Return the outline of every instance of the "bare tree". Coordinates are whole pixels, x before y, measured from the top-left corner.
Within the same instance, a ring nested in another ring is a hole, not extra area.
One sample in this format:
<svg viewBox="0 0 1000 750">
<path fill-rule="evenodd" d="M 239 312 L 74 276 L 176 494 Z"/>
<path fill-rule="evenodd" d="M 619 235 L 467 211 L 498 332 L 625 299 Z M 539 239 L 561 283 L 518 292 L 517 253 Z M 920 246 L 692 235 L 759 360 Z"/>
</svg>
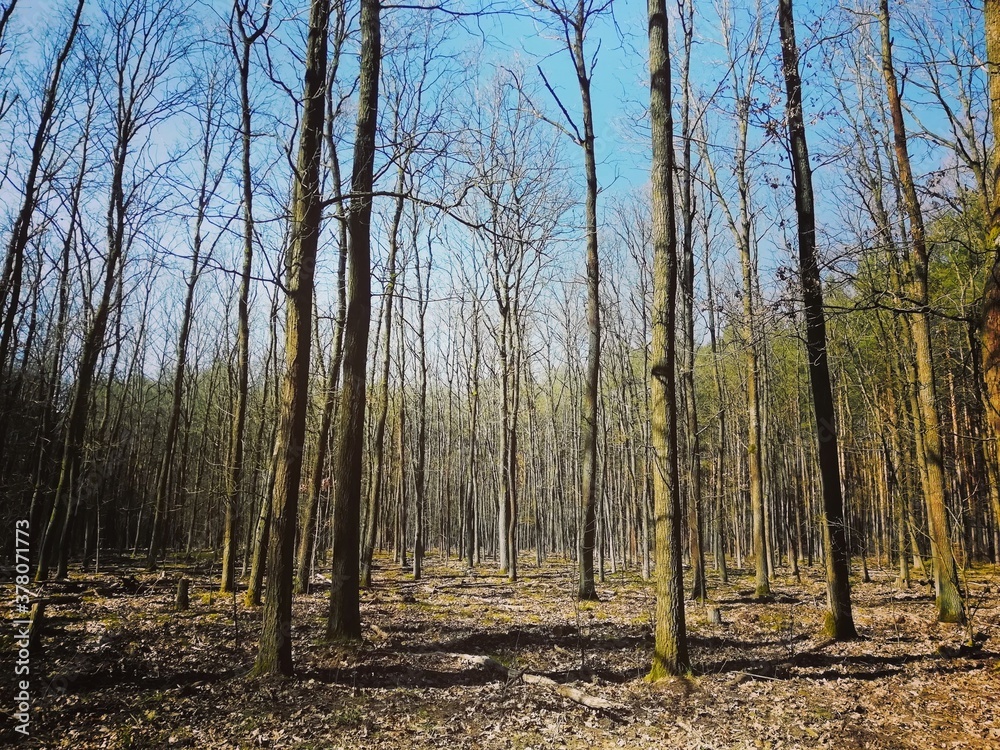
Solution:
<svg viewBox="0 0 1000 750">
<path fill-rule="evenodd" d="M 800 272 L 805 311 L 808 364 L 818 436 L 818 451 L 824 502 L 823 533 L 826 562 L 828 614 L 826 626 L 827 635 L 838 640 L 848 640 L 857 637 L 851 607 L 848 554 L 838 448 L 838 435 L 829 369 L 822 287 L 816 248 L 816 230 L 812 175 L 804 121 L 798 47 L 796 43 L 792 0 L 779 0 L 778 17 L 787 100 L 786 117 L 794 180 Z"/>
<path fill-rule="evenodd" d="M 597 429 L 600 377 L 601 341 L 600 306 L 600 272 L 598 248 L 597 213 L 598 183 L 596 164 L 594 119 L 591 92 L 591 83 L 598 54 L 588 55 L 585 46 L 588 32 L 599 18 L 610 10 L 613 0 L 533 0 L 536 6 L 551 15 L 561 42 L 570 54 L 581 97 L 581 127 L 577 126 L 557 97 L 557 101 L 566 118 L 573 140 L 583 149 L 586 190 L 585 209 L 587 311 L 588 329 L 589 327 L 586 382 L 583 394 L 581 450 L 582 491 L 579 528 L 579 576 L 577 596 L 584 601 L 598 599 L 594 578 L 594 551 L 596 534 L 597 478 Z M 542 73 L 546 86 L 555 97 L 554 91 Z"/>
<path fill-rule="evenodd" d="M 366 395 L 367 353 L 371 310 L 371 212 L 381 53 L 380 0 L 361 0 L 361 51 L 354 161 L 351 186 L 352 196 L 347 216 L 349 259 L 349 298 L 345 331 L 343 386 L 339 418 L 338 439 L 334 456 L 334 472 L 338 480 L 334 493 L 333 516 L 332 581 L 329 614 L 326 633 L 328 639 L 361 638 L 359 588 L 360 522 Z"/>
<path fill-rule="evenodd" d="M 648 21 L 650 81 L 650 121 L 652 133 L 653 291 L 652 336 L 652 402 L 651 406 L 656 569 L 655 574 L 657 602 L 654 631 L 655 639 L 652 668 L 647 679 L 653 681 L 685 672 L 689 664 L 685 623 L 681 541 L 681 512 L 677 433 L 676 361 L 677 243 L 673 197 L 674 154 L 669 29 L 665 0 L 648 0 Z"/>
<path fill-rule="evenodd" d="M 13 361 L 12 342 L 21 299 L 25 256 L 38 202 L 43 160 L 52 143 L 53 120 L 61 90 L 62 78 L 74 46 L 84 6 L 84 0 L 78 0 L 64 41 L 52 66 L 40 106 L 37 123 L 31 142 L 20 207 L 17 213 L 6 250 L 0 278 L 0 379 L 4 377 Z M 11 2 L 0 17 L 0 55 L 2 51 L 3 32 L 16 3 Z M 3 409 L 6 415 L 0 418 L 0 453 L 2 453 L 6 437 L 7 409 Z M 6 387 L 0 388 L 0 405 L 7 396 Z M 0 115 L 5 107 L 0 99 Z M 5 101 L 7 92 L 2 96 Z"/>
<path fill-rule="evenodd" d="M 888 0 L 880 0 L 879 17 L 882 40 L 882 69 L 885 80 L 893 131 L 893 140 L 900 187 L 909 223 L 910 251 L 905 257 L 907 284 L 907 292 L 915 309 L 909 315 L 910 330 L 915 350 L 918 407 L 923 426 L 923 462 L 925 469 L 925 492 L 935 565 L 934 571 L 939 621 L 947 622 L 964 621 L 964 609 L 958 585 L 946 503 L 943 469 L 943 448 L 936 402 L 936 388 L 932 362 L 932 351 L 927 289 L 928 255 L 923 217 L 911 168 L 900 94 L 893 64 Z"/>
<path fill-rule="evenodd" d="M 139 199 L 151 176 L 133 168 L 137 150 L 149 148 L 139 140 L 160 122 L 173 115 L 187 93 L 176 89 L 171 77 L 175 66 L 188 51 L 182 32 L 185 16 L 173 2 L 150 4 L 109 0 L 101 6 L 103 27 L 97 30 L 105 36 L 91 40 L 92 73 L 104 107 L 109 112 L 111 134 L 110 153 L 106 155 L 111 173 L 107 189 L 106 246 L 101 290 L 88 324 L 78 362 L 76 382 L 67 421 L 59 479 L 51 513 L 40 549 L 36 580 L 47 579 L 53 552 L 58 552 L 57 576 L 66 576 L 72 504 L 80 488 L 76 486 L 95 373 L 104 346 L 108 320 L 115 303 L 114 296 L 120 285 L 123 259 L 137 232 Z"/>
<path fill-rule="evenodd" d="M 241 174 L 243 207 L 242 245 L 243 253 L 238 302 L 236 381 L 236 395 L 229 438 L 229 449 L 227 460 L 225 515 L 220 590 L 225 593 L 235 590 L 235 569 L 237 538 L 237 525 L 244 473 L 245 439 L 249 378 L 249 306 L 254 250 L 254 193 L 252 181 L 252 108 L 250 96 L 250 78 L 252 47 L 266 33 L 272 5 L 266 4 L 259 20 L 254 17 L 247 2 L 234 1 L 228 30 L 231 49 L 237 60 L 238 70 L 240 113 Z"/>
<path fill-rule="evenodd" d="M 149 571 L 155 568 L 162 550 L 164 528 L 168 511 L 168 481 L 172 470 L 184 393 L 189 341 L 197 284 L 208 263 L 212 260 L 215 248 L 223 234 L 217 231 L 214 238 L 210 238 L 207 218 L 229 165 L 235 146 L 235 141 L 226 145 L 222 139 L 223 119 L 225 115 L 225 87 L 221 79 L 224 69 L 215 68 L 213 59 L 208 59 L 209 70 L 204 71 L 204 88 L 198 103 L 200 132 L 198 151 L 200 172 L 194 199 L 195 210 L 189 272 L 185 281 L 186 288 L 177 342 L 177 357 L 172 386 L 171 403 L 164 439 L 162 458 L 157 476 L 154 515 L 146 564 Z"/>
<path fill-rule="evenodd" d="M 308 396 L 314 276 L 323 212 L 320 173 L 326 108 L 328 35 L 330 0 L 313 0 L 310 11 L 298 153 L 291 209 L 291 238 L 285 264 L 286 275 L 285 368 L 275 446 L 276 463 L 268 562 L 269 590 L 264 609 L 261 639 L 254 670 L 255 674 L 292 674 L 291 614 L 296 524 L 304 447 Z"/>
</svg>

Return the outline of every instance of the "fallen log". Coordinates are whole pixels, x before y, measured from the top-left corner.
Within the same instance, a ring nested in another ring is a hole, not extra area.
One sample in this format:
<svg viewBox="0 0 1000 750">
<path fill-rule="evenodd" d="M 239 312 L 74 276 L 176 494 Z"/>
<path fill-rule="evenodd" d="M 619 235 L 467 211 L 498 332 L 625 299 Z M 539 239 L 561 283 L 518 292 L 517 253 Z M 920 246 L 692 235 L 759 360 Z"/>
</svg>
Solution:
<svg viewBox="0 0 1000 750">
<path fill-rule="evenodd" d="M 520 680 L 527 684 L 541 685 L 550 689 L 562 696 L 579 704 L 591 709 L 609 711 L 623 708 L 608 700 L 588 694 L 574 687 L 557 682 L 551 678 L 515 669 L 511 669 L 489 656 L 469 654 L 451 653 L 446 655 L 495 671 L 501 674 L 510 681 Z"/>
</svg>

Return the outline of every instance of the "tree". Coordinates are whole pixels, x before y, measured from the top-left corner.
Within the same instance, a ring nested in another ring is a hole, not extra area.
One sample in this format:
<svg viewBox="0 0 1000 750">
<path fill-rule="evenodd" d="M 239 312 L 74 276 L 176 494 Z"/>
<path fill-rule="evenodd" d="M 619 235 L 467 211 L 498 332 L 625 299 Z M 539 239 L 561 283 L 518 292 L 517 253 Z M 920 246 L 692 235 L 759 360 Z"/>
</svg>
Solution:
<svg viewBox="0 0 1000 750">
<path fill-rule="evenodd" d="M 139 138 L 173 114 L 186 97 L 186 91 L 177 89 L 172 77 L 176 63 L 186 55 L 187 47 L 182 32 L 185 18 L 174 3 L 149 4 L 109 0 L 102 7 L 104 37 L 93 39 L 93 79 L 110 119 L 111 138 L 107 166 L 111 173 L 107 187 L 107 207 L 105 217 L 105 259 L 99 294 L 85 332 L 78 360 L 75 386 L 67 419 L 58 483 L 39 553 L 35 580 L 44 581 L 48 576 L 53 554 L 58 552 L 57 577 L 66 577 L 72 516 L 71 507 L 81 488 L 77 486 L 84 438 L 98 361 L 105 344 L 109 316 L 120 303 L 122 264 L 140 224 L 141 192 L 154 175 L 144 173 L 136 154 L 149 148 Z"/>
<path fill-rule="evenodd" d="M 838 437 L 828 359 L 822 285 L 817 257 L 815 215 L 812 176 L 804 121 L 798 48 L 796 44 L 792 0 L 779 0 L 778 17 L 786 95 L 786 120 L 793 173 L 799 254 L 799 269 L 804 303 L 808 365 L 817 428 L 818 450 L 823 498 L 824 549 L 826 558 L 828 615 L 826 629 L 829 636 L 839 640 L 856 638 L 851 608 L 848 554 L 838 448 Z"/>
<path fill-rule="evenodd" d="M 427 417 L 428 375 L 426 319 L 430 296 L 430 280 L 433 264 L 433 255 L 432 251 L 433 235 L 428 233 L 427 259 L 423 262 L 417 244 L 419 229 L 419 214 L 415 213 L 412 219 L 412 240 L 415 253 L 414 261 L 417 292 L 416 328 L 418 352 L 416 359 L 418 381 L 417 404 L 417 442 L 414 466 L 415 510 L 414 549 L 412 573 L 415 581 L 422 577 L 423 558 L 425 554 L 425 511 L 427 503 Z"/>
<path fill-rule="evenodd" d="M 918 407 L 923 426 L 923 456 L 925 491 L 932 546 L 938 619 L 943 622 L 959 622 L 964 620 L 964 610 L 958 583 L 945 496 L 942 440 L 936 402 L 936 386 L 933 368 L 931 336 L 928 303 L 928 255 L 924 222 L 911 167 L 902 104 L 893 64 L 888 0 L 880 0 L 879 17 L 882 41 L 882 66 L 892 123 L 894 147 L 900 187 L 909 224 L 910 249 L 905 258 L 907 286 L 906 291 L 914 308 L 908 316 L 915 351 Z"/>
<path fill-rule="evenodd" d="M 255 20 L 249 9 L 249 4 L 235 0 L 228 30 L 231 49 L 237 59 L 239 88 L 240 114 L 241 175 L 243 206 L 242 248 L 243 252 L 238 302 L 236 381 L 236 395 L 229 437 L 229 448 L 226 462 L 225 513 L 220 590 L 224 592 L 234 591 L 238 517 L 244 474 L 245 438 L 249 380 L 249 340 L 250 336 L 249 307 L 254 249 L 254 193 L 252 181 L 252 111 L 249 85 L 252 47 L 266 32 L 270 18 L 271 4 L 266 4 L 260 20 Z"/>
<path fill-rule="evenodd" d="M 689 665 L 686 634 L 681 556 L 681 513 L 677 433 L 676 344 L 677 243 L 675 223 L 673 175 L 674 167 L 672 102 L 668 18 L 664 0 L 648 0 L 648 19 L 650 84 L 650 122 L 652 137 L 653 284 L 652 345 L 652 444 L 654 455 L 653 477 L 656 567 L 656 610 L 654 656 L 648 679 L 654 681 L 686 671 Z"/>
<path fill-rule="evenodd" d="M 564 45 L 571 57 L 581 97 L 581 129 L 566 115 L 575 141 L 583 149 L 586 191 L 585 204 L 586 266 L 588 341 L 585 386 L 583 392 L 581 436 L 581 470 L 582 484 L 578 551 L 579 577 L 577 597 L 582 600 L 598 599 L 594 578 L 594 552 L 596 533 L 597 479 L 598 454 L 597 445 L 601 347 L 600 301 L 600 267 L 598 249 L 597 210 L 598 185 L 591 83 L 597 55 L 588 58 L 585 48 L 586 37 L 594 22 L 611 8 L 612 0 L 604 0 L 596 3 L 592 0 L 532 0 L 537 6 L 553 16 Z M 567 112 L 559 101 L 562 112 Z"/>
<path fill-rule="evenodd" d="M 374 431 L 371 442 L 372 464 L 367 514 L 361 551 L 360 572 L 360 586 L 368 589 L 371 585 L 372 562 L 385 476 L 385 428 L 389 410 L 389 377 L 392 358 L 393 306 L 399 272 L 397 265 L 400 227 L 405 206 L 405 199 L 402 193 L 405 176 L 405 169 L 400 165 L 396 182 L 396 198 L 389 231 L 389 248 L 386 271 L 387 281 L 382 298 L 382 328 L 385 341 L 385 352 L 375 398 Z"/>
<path fill-rule="evenodd" d="M 1000 0 L 984 0 L 984 15 L 986 38 L 986 56 L 990 105 L 990 116 L 994 139 L 993 157 L 987 171 L 992 177 L 993 208 L 989 220 L 989 245 L 995 254 L 983 293 L 982 312 L 982 367 L 987 416 L 991 427 L 994 456 L 986 458 L 993 467 L 1000 467 L 1000 196 L 1000 151 L 996 146 L 1000 133 Z M 996 525 L 1000 528 L 1000 508 L 994 507 Z M 1000 481 L 995 475 L 993 481 Z"/>
<path fill-rule="evenodd" d="M 0 376 L 6 372 L 20 297 L 23 278 L 24 256 L 28 243 L 38 199 L 40 172 L 47 147 L 51 144 L 53 120 L 60 92 L 61 80 L 75 42 L 85 2 L 78 0 L 65 40 L 58 54 L 49 77 L 38 116 L 38 122 L 32 139 L 28 166 L 22 190 L 23 196 L 6 251 L 3 269 L 0 275 L 0 317 L 4 321 L 0 330 Z M 0 16 L 0 42 L 5 27 L 16 3 L 12 1 Z M 0 451 L 4 441 L 4 435 L 0 432 Z M 0 392 L 0 400 L 5 395 Z"/>
<path fill-rule="evenodd" d="M 326 635 L 329 640 L 361 638 L 359 587 L 360 519 L 366 396 L 367 352 L 371 310 L 371 212 L 381 53 L 380 0 L 361 0 L 361 49 L 356 130 L 350 204 L 347 216 L 349 275 L 349 298 L 345 328 L 342 392 L 337 443 L 333 461 L 334 473 L 338 480 L 334 491 L 331 593 Z"/>
<path fill-rule="evenodd" d="M 762 23 L 763 15 L 758 1 L 746 39 L 735 39 L 734 18 L 723 17 L 723 36 L 729 58 L 728 74 L 735 97 L 735 141 L 732 167 L 738 204 L 734 209 L 723 195 L 720 182 L 706 145 L 702 146 L 710 181 L 738 250 L 742 275 L 740 337 L 743 348 L 747 409 L 747 467 L 752 523 L 752 543 L 755 562 L 755 598 L 766 599 L 770 597 L 769 569 L 770 563 L 764 481 L 766 464 L 763 415 L 761 351 L 765 345 L 759 307 L 759 284 L 750 163 L 751 148 L 750 137 L 751 116 L 756 105 L 755 89 L 759 82 L 764 50 Z"/>
<path fill-rule="evenodd" d="M 208 243 L 207 217 L 229 164 L 235 145 L 234 141 L 226 148 L 220 142 L 225 99 L 221 75 L 209 59 L 210 70 L 204 71 L 205 85 L 199 108 L 202 116 L 199 123 L 202 129 L 198 146 L 200 161 L 200 173 L 196 190 L 191 257 L 177 342 L 177 357 L 172 386 L 171 402 L 164 440 L 163 452 L 157 477 L 153 520 L 147 558 L 147 570 L 154 570 L 162 549 L 162 539 L 168 511 L 168 484 L 173 464 L 184 393 L 188 354 L 188 349 L 197 284 L 207 264 L 211 262 L 214 250 L 223 233 L 218 233 L 213 242 Z M 224 150 L 219 163 L 215 163 L 220 149 Z"/>
<path fill-rule="evenodd" d="M 314 565 L 315 541 L 319 534 L 317 519 L 321 495 L 328 491 L 330 480 L 328 472 L 328 458 L 332 428 L 339 399 L 339 389 L 343 355 L 343 342 L 347 303 L 346 292 L 347 232 L 343 204 L 341 165 L 335 137 L 335 127 L 340 118 L 344 97 L 335 106 L 333 88 L 340 66 L 342 52 L 348 34 L 345 2 L 336 2 L 331 56 L 328 73 L 327 116 L 325 139 L 330 168 L 331 190 L 337 216 L 337 302 L 333 341 L 328 366 L 316 453 L 311 473 L 306 502 L 302 509 L 295 578 L 295 593 L 304 593 L 308 591 Z"/>
<path fill-rule="evenodd" d="M 678 276 L 681 294 L 683 357 L 679 381 L 682 387 L 688 471 L 688 543 L 692 574 L 691 599 L 702 601 L 707 598 L 702 527 L 702 494 L 701 443 L 696 400 L 695 373 L 695 298 L 694 223 L 696 209 L 693 190 L 695 175 L 692 160 L 693 123 L 691 110 L 692 96 L 691 68 L 694 33 L 694 2 L 679 0 L 680 20 L 683 32 L 682 92 L 683 96 L 681 108 L 682 153 L 680 194 L 682 209 L 681 223 L 682 233 L 682 249 Z"/>
<path fill-rule="evenodd" d="M 290 244 L 285 263 L 286 278 L 285 365 L 275 447 L 276 463 L 268 562 L 269 589 L 264 608 L 261 639 L 253 673 L 291 675 L 292 669 L 291 627 L 295 529 L 304 448 L 308 394 L 314 276 L 323 212 L 320 175 L 327 90 L 327 48 L 330 0 L 313 0 L 310 10 L 297 167 L 295 172 L 291 210 Z"/>
</svg>

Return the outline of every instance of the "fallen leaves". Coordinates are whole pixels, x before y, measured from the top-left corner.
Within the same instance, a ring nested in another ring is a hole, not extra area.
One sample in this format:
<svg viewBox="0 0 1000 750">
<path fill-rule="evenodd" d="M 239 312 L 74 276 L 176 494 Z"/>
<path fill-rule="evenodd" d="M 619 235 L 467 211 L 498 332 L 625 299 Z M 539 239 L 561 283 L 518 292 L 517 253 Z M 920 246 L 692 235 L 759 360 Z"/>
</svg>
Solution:
<svg viewBox="0 0 1000 750">
<path fill-rule="evenodd" d="M 750 748 L 865 748 L 996 747 L 1000 736 L 996 704 L 1000 681 L 996 649 L 1000 603 L 991 577 L 978 581 L 977 649 L 961 648 L 967 636 L 960 628 L 934 623 L 933 603 L 926 595 L 900 594 L 891 584 L 891 572 L 869 584 L 854 584 L 855 616 L 865 638 L 842 645 L 819 636 L 824 591 L 820 569 L 804 570 L 804 586 L 777 587 L 774 603 L 760 604 L 740 596 L 747 579 L 711 591 L 713 604 L 723 608 L 724 624 L 708 624 L 703 605 L 688 603 L 693 675 L 652 686 L 641 681 L 649 667 L 653 597 L 649 585 L 626 575 L 606 582 L 600 603 L 575 603 L 570 566 L 555 564 L 527 573 L 515 586 L 484 568 L 471 575 L 462 569 L 430 564 L 420 585 L 382 559 L 374 591 L 362 593 L 366 640 L 354 648 L 322 643 L 327 593 L 321 591 L 295 599 L 295 680 L 253 681 L 245 677 L 254 659 L 260 612 L 238 605 L 234 613 L 231 599 L 202 597 L 216 582 L 192 575 L 192 609 L 174 614 L 170 581 L 131 572 L 72 580 L 66 591 L 87 591 L 82 601 L 53 603 L 41 667 L 30 747 L 115 748 L 449 748 L 601 748 L 605 747 Z M 503 676 L 482 666 L 501 664 Z"/>
</svg>

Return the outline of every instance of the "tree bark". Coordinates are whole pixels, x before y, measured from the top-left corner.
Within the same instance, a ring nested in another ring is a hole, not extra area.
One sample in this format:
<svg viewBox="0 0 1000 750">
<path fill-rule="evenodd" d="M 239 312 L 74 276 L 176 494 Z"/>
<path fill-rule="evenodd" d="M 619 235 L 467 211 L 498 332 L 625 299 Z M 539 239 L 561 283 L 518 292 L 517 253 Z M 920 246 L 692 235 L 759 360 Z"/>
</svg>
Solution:
<svg viewBox="0 0 1000 750">
<path fill-rule="evenodd" d="M 689 667 L 683 598 L 683 576 L 681 560 L 681 518 L 677 432 L 676 356 L 675 348 L 677 272 L 677 245 L 673 199 L 673 178 L 674 162 L 668 18 L 664 0 L 649 0 L 648 19 L 650 82 L 650 121 L 652 132 L 653 293 L 654 297 L 652 321 L 653 343 L 651 430 L 653 453 L 653 476 L 657 596 L 653 663 L 648 679 L 654 681 L 685 672 Z"/>
<path fill-rule="evenodd" d="M 817 257 L 813 186 L 804 121 L 798 51 L 795 36 L 792 0 L 779 0 L 778 14 L 787 102 L 786 115 L 794 182 L 800 273 L 806 322 L 806 342 L 808 366 L 817 428 L 818 450 L 823 498 L 823 537 L 826 562 L 828 611 L 826 622 L 826 634 L 838 640 L 854 639 L 857 635 L 852 617 L 847 544 L 844 523 L 844 505 L 841 489 L 838 438 L 828 360 L 821 276 Z"/>
<path fill-rule="evenodd" d="M 261 639 L 254 670 L 254 674 L 292 674 L 291 617 L 296 524 L 304 447 L 308 394 L 314 276 L 322 219 L 320 172 L 327 86 L 327 43 L 330 0 L 312 0 L 307 44 L 298 158 L 291 210 L 291 240 L 286 262 L 285 368 L 276 441 L 277 460 L 268 555 L 268 590 L 264 608 Z"/>
<path fill-rule="evenodd" d="M 982 314 L 982 367 L 986 412 L 992 435 L 992 454 L 986 459 L 996 480 L 1000 482 L 1000 152 L 995 146 L 993 158 L 988 170 L 993 182 L 993 205 L 990 217 L 989 242 L 995 252 L 992 268 L 985 283 Z M 995 144 L 1000 136 L 1000 0 L 984 0 L 984 11 L 987 65 L 990 105 L 990 116 Z M 1000 496 L 995 485 L 991 490 L 991 501 L 994 512 L 994 533 L 995 545 L 1000 544 Z M 1000 560 L 1000 549 L 996 549 L 995 556 Z"/>
<path fill-rule="evenodd" d="M 936 403 L 936 391 L 933 367 L 927 284 L 928 257 L 922 213 L 911 169 L 901 101 L 892 60 L 892 46 L 888 0 L 880 0 L 880 22 L 882 41 L 882 67 L 885 80 L 893 129 L 893 139 L 900 184 L 909 221 L 911 256 L 908 262 L 907 285 L 911 303 L 918 308 L 908 315 L 915 350 L 917 377 L 917 399 L 924 430 L 924 450 L 921 458 L 925 468 L 926 486 L 925 491 L 933 551 L 935 584 L 939 622 L 960 622 L 964 620 L 964 607 L 958 586 L 957 573 L 952 547 L 945 493 L 942 441 Z"/>
<path fill-rule="evenodd" d="M 338 439 L 334 456 L 334 473 L 338 480 L 334 493 L 331 593 L 326 635 L 328 639 L 357 639 L 361 637 L 359 586 L 360 524 L 361 493 L 365 428 L 367 352 L 371 311 L 371 225 L 373 173 L 377 122 L 379 76 L 381 52 L 379 0 L 361 0 L 361 57 L 351 201 L 348 214 L 349 299 L 345 331 L 343 386 L 340 409 Z"/>
</svg>

